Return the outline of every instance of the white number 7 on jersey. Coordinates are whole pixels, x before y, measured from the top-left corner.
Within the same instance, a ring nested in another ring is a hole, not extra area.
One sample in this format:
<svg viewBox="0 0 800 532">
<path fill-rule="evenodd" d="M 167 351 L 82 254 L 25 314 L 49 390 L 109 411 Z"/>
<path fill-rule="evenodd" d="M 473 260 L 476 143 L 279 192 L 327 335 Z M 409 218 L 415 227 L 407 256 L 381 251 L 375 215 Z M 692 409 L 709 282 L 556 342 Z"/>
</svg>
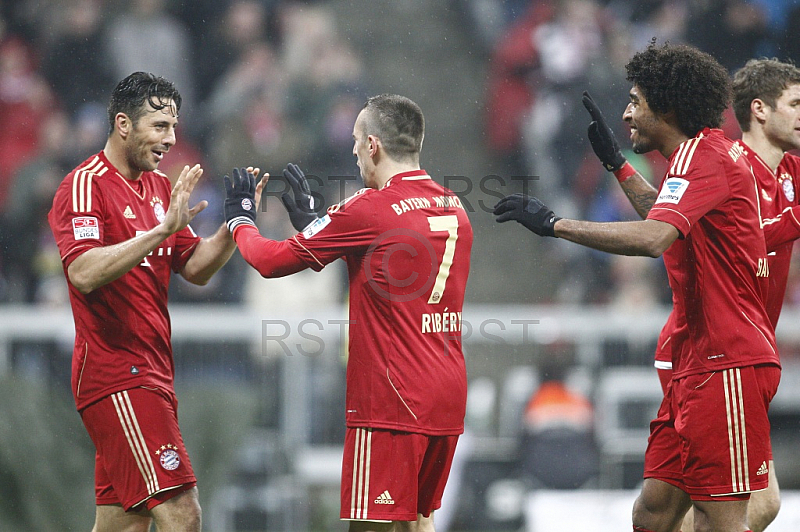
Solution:
<svg viewBox="0 0 800 532">
<path fill-rule="evenodd" d="M 445 245 L 444 251 L 433 288 L 427 304 L 436 304 L 440 302 L 442 298 L 446 282 L 449 275 L 454 256 L 456 243 L 458 236 L 458 217 L 454 215 L 427 217 L 431 231 L 448 231 L 448 236 Z"/>
</svg>

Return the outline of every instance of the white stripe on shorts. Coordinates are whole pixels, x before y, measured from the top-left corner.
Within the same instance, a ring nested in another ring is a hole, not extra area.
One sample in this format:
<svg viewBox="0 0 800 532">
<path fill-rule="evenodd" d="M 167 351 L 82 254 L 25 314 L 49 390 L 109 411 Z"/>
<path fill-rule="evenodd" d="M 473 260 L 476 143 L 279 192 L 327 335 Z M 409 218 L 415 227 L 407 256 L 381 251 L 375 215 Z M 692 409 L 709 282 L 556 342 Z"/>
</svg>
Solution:
<svg viewBox="0 0 800 532">
<path fill-rule="evenodd" d="M 133 455 L 147 487 L 148 494 L 152 495 L 160 490 L 155 467 L 149 454 L 127 391 L 122 391 L 111 396 L 123 429 Z"/>
<path fill-rule="evenodd" d="M 749 470 L 745 424 L 745 415 L 740 368 L 733 368 L 722 371 L 725 396 L 731 466 L 732 493 L 750 492 Z"/>
</svg>

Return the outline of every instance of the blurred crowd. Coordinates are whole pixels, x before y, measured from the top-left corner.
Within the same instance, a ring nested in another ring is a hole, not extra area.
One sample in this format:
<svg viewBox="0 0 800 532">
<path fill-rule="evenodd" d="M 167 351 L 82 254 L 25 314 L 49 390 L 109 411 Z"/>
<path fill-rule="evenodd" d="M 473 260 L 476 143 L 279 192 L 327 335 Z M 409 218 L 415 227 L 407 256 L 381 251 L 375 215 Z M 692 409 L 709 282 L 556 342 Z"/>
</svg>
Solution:
<svg viewBox="0 0 800 532">
<path fill-rule="evenodd" d="M 287 162 L 297 162 L 311 177 L 312 186 L 327 202 L 338 201 L 360 186 L 351 151 L 352 122 L 370 90 L 364 52 L 355 49 L 335 10 L 340 2 L 316 0 L 0 0 L 0 197 L 0 302 L 64 303 L 65 290 L 59 257 L 45 220 L 54 189 L 68 171 L 103 147 L 108 129 L 105 105 L 116 82 L 135 70 L 144 70 L 173 79 L 184 97 L 178 141 L 160 166 L 174 180 L 184 164 L 202 163 L 206 174 L 194 198 L 210 201 L 192 225 L 200 235 L 211 234 L 222 220 L 220 177 L 237 165 L 252 164 L 277 177 Z M 713 54 L 732 71 L 752 57 L 765 56 L 800 61 L 800 42 L 790 31 L 800 24 L 800 6 L 790 0 L 449 0 L 454 24 L 463 24 L 482 54 L 465 54 L 470 60 L 485 61 L 485 99 L 473 111 L 484 114 L 483 139 L 490 169 L 507 176 L 534 176 L 527 190 L 542 197 L 559 215 L 602 221 L 635 219 L 634 211 L 595 158 L 586 139 L 588 116 L 579 101 L 582 90 L 590 90 L 625 147 L 628 133 L 620 117 L 629 97 L 623 65 L 655 36 L 659 41 L 689 42 Z M 660 261 L 607 255 L 557 241 L 547 241 L 541 258 L 563 273 L 540 302 L 606 304 L 643 307 L 669 303 L 669 291 Z M 173 302 L 241 302 L 254 297 L 239 277 L 254 275 L 237 256 L 207 287 L 195 287 L 176 278 L 171 289 Z M 295 276 L 295 280 L 270 282 L 270 293 L 294 295 L 299 288 L 327 294 L 331 301 L 342 300 L 343 271 L 327 276 Z M 265 235 L 282 239 L 293 232 L 278 200 L 285 184 L 275 176 L 267 189 L 266 211 L 258 223 Z M 658 180 L 665 167 L 661 156 L 625 153 L 642 174 Z M 792 274 L 787 303 L 800 303 L 800 273 Z M 724 126 L 730 136 L 740 135 L 731 112 Z"/>
<path fill-rule="evenodd" d="M 337 29 L 334 13 L 322 2 L 279 0 L 196 0 L 191 2 L 152 0 L 0 0 L 0 269 L 0 302 L 64 303 L 66 294 L 59 257 L 45 219 L 55 188 L 72 168 L 101 149 L 108 134 L 107 101 L 117 81 L 139 69 L 172 79 L 184 97 L 177 142 L 159 167 L 174 181 L 184 164 L 201 163 L 206 172 L 193 197 L 208 200 L 210 205 L 192 224 L 197 234 L 210 235 L 222 221 L 223 190 L 220 177 L 235 166 L 252 165 L 279 176 L 286 162 L 295 162 L 320 180 L 312 180 L 323 195 L 335 189 L 337 202 L 341 186 L 325 187 L 325 176 L 355 175 L 351 152 L 352 121 L 367 95 L 362 61 Z M 215 277 L 210 286 L 197 288 L 176 278 L 171 289 L 173 301 L 242 301 L 242 282 L 231 281 L 247 270 L 239 258 Z M 265 231 L 277 238 L 292 234 L 287 217 L 276 212 Z M 267 207 L 278 206 L 283 183 L 274 178 Z"/>
<path fill-rule="evenodd" d="M 625 65 L 634 52 L 643 49 L 654 37 L 660 42 L 689 43 L 711 54 L 733 73 L 752 57 L 773 57 L 800 63 L 800 41 L 795 34 L 800 20 L 800 4 L 792 0 L 511 0 L 469 0 L 467 9 L 476 34 L 484 43 L 489 61 L 485 113 L 487 143 L 495 164 L 511 175 L 536 176 L 530 188 L 561 216 L 598 221 L 633 220 L 637 216 L 613 179 L 601 168 L 585 136 L 589 118 L 579 99 L 587 89 L 605 113 L 624 149 L 629 133 L 621 118 L 628 101 L 629 84 L 626 80 Z M 604 254 L 561 242 L 546 242 L 554 251 L 549 256 L 567 273 L 555 288 L 551 298 L 556 302 L 621 304 L 628 307 L 671 302 L 661 261 Z M 625 152 L 631 163 L 656 185 L 665 170 L 665 159 L 655 152 L 643 156 Z M 800 269 L 796 265 L 786 302 L 800 302 Z M 722 128 L 734 139 L 742 135 L 730 109 Z"/>
</svg>

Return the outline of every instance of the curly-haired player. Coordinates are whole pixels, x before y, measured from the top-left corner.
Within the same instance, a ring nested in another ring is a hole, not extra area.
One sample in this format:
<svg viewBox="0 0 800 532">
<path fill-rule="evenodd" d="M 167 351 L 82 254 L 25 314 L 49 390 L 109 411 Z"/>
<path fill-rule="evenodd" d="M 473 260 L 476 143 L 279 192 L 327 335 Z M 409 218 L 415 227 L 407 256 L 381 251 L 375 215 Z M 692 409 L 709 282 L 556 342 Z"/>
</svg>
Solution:
<svg viewBox="0 0 800 532">
<path fill-rule="evenodd" d="M 639 532 L 675 532 L 690 506 L 695 510 L 695 532 L 742 532 L 748 529 L 747 510 L 750 493 L 768 488 L 768 464 L 771 454 L 767 408 L 778 387 L 780 368 L 774 334 L 765 306 L 769 279 L 769 265 L 760 216 L 756 182 L 742 144 L 735 142 L 716 129 L 730 100 L 730 81 L 724 68 L 709 55 L 689 46 L 652 44 L 627 64 L 628 79 L 633 85 L 623 118 L 630 126 L 633 149 L 640 153 L 657 150 L 668 159 L 668 169 L 659 191 L 650 187 L 622 156 L 598 109 L 586 94 L 583 101 L 595 119 L 588 132 L 595 152 L 622 183 L 627 194 L 645 220 L 632 222 L 598 223 L 561 219 L 536 198 L 519 195 L 506 197 L 494 208 L 500 222 L 514 219 L 541 236 L 554 236 L 615 254 L 663 256 L 673 294 L 673 311 L 670 321 L 673 375 L 656 419 L 651 424 L 651 433 L 645 457 L 645 481 L 633 509 L 633 529 Z"/>
</svg>

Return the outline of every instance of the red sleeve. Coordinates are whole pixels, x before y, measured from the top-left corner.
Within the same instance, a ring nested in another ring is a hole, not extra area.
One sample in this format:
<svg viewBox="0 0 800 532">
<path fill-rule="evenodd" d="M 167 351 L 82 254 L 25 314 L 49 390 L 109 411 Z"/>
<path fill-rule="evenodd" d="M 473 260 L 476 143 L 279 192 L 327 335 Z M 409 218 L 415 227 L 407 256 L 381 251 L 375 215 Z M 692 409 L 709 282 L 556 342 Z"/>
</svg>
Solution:
<svg viewBox="0 0 800 532">
<path fill-rule="evenodd" d="M 730 189 L 725 168 L 719 160 L 695 156 L 684 176 L 669 175 L 664 181 L 661 189 L 654 205 L 646 218 L 662 221 L 673 225 L 685 237 L 690 231 L 693 225 L 710 211 L 722 203 L 730 194 Z"/>
<path fill-rule="evenodd" d="M 91 186 L 93 176 L 89 175 L 82 180 L 74 178 L 64 180 L 57 190 L 52 207 L 48 215 L 48 220 L 55 238 L 63 264 L 67 267 L 79 256 L 90 249 L 103 246 L 104 232 L 104 202 L 100 186 Z"/>
<path fill-rule="evenodd" d="M 795 206 L 786 209 L 775 218 L 763 220 L 765 241 L 766 241 L 767 252 L 773 252 L 781 245 L 795 240 L 800 238 L 800 206 Z"/>
<path fill-rule="evenodd" d="M 283 277 L 300 271 L 310 266 L 292 250 L 292 239 L 280 242 L 268 239 L 260 235 L 257 228 L 251 225 L 241 225 L 234 230 L 233 237 L 245 261 L 253 267 L 265 278 Z M 319 265 L 315 270 L 319 271 L 323 267 Z"/>
<path fill-rule="evenodd" d="M 175 253 L 174 253 L 171 267 L 173 271 L 177 273 L 182 271 L 186 264 L 193 254 L 201 238 L 188 226 L 175 234 Z"/>
</svg>

